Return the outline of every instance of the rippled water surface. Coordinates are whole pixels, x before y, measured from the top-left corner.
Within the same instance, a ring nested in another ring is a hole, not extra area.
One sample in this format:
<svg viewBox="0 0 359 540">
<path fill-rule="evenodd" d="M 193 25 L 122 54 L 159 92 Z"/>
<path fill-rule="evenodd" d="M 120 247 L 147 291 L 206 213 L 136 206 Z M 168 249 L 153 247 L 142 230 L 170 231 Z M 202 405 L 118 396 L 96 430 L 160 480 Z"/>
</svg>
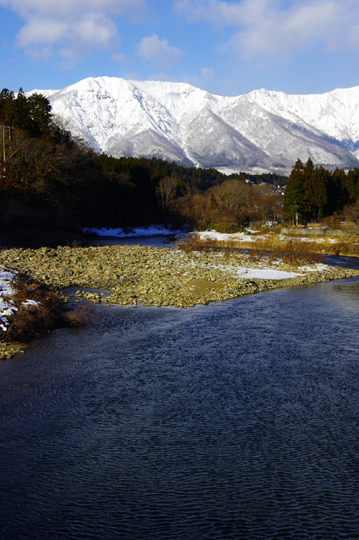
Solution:
<svg viewBox="0 0 359 540">
<path fill-rule="evenodd" d="M 136 309 L 97 307 L 100 317 L 92 326 L 77 330 L 61 330 L 33 344 L 23 358 L 0 363 L 1 406 L 0 427 L 0 537 L 6 539 L 116 539 L 127 540 L 282 539 L 359 539 L 359 356 L 359 280 L 354 279 L 298 289 L 278 290 L 215 305 L 201 306 L 188 310 L 142 308 Z"/>
</svg>

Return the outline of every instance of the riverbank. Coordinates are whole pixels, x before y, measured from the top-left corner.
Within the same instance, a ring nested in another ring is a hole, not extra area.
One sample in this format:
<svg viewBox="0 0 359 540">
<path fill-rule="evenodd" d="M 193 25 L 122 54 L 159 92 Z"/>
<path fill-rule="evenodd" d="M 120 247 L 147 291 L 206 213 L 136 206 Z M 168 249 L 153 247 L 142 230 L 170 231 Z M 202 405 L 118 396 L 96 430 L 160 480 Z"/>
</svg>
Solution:
<svg viewBox="0 0 359 540">
<path fill-rule="evenodd" d="M 71 313 L 61 297 L 43 283 L 34 280 L 31 276 L 4 266 L 0 263 L 0 359 L 11 359 L 16 353 L 23 352 L 24 348 L 23 342 L 50 332 L 54 328 L 69 326 L 82 326 L 82 317 L 77 313 Z"/>
<path fill-rule="evenodd" d="M 26 274 L 57 291 L 68 288 L 78 288 L 76 296 L 87 298 L 95 302 L 125 306 L 169 306 L 179 308 L 186 308 L 211 302 L 218 302 L 246 295 L 282 287 L 293 287 L 358 276 L 359 270 L 344 269 L 320 264 L 307 265 L 295 268 L 277 261 L 252 261 L 247 254 L 235 254 L 195 252 L 185 253 L 179 250 L 141 246 L 103 246 L 99 247 L 60 247 L 56 249 L 42 248 L 37 250 L 25 249 L 12 249 L 0 251 L 0 264 Z M 101 292 L 87 292 L 86 289 L 94 289 Z"/>
<path fill-rule="evenodd" d="M 245 233 L 233 233 L 229 234 L 212 231 L 204 231 L 189 234 L 197 236 L 200 241 L 210 241 L 215 245 L 229 248 L 250 249 L 257 249 L 271 251 L 284 251 L 289 245 L 291 250 L 295 249 L 308 252 L 312 254 L 359 257 L 359 235 L 348 230 L 342 230 L 340 236 L 336 230 L 327 230 L 325 234 L 319 236 L 313 231 L 306 229 L 298 229 L 293 233 L 292 229 L 282 229 L 278 231 L 268 229 L 264 231 L 258 230 L 249 230 Z M 286 234 L 282 233 L 285 230 Z"/>
</svg>

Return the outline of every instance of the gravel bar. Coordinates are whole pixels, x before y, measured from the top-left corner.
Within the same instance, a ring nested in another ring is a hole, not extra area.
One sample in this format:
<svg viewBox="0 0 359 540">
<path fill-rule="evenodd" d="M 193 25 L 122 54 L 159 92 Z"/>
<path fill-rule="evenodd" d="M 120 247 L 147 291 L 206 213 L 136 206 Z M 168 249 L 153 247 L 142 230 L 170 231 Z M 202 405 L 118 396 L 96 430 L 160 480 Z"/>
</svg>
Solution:
<svg viewBox="0 0 359 540">
<path fill-rule="evenodd" d="M 96 303 L 117 304 L 123 306 L 170 306 L 178 308 L 188 308 L 196 305 L 222 301 L 277 288 L 300 286 L 357 276 L 359 276 L 359 270 L 347 269 L 323 265 L 295 268 L 282 264 L 271 265 L 270 268 L 303 274 L 282 280 L 234 277 L 237 268 L 267 268 L 270 264 L 266 261 L 255 263 L 245 255 L 197 252 L 186 253 L 179 250 L 160 247 L 132 246 L 67 247 L 31 249 L 5 249 L 0 251 L 0 264 L 12 269 L 23 272 L 59 291 L 66 288 L 79 288 L 75 296 L 86 298 Z M 85 289 L 94 289 L 108 293 L 90 292 Z"/>
</svg>

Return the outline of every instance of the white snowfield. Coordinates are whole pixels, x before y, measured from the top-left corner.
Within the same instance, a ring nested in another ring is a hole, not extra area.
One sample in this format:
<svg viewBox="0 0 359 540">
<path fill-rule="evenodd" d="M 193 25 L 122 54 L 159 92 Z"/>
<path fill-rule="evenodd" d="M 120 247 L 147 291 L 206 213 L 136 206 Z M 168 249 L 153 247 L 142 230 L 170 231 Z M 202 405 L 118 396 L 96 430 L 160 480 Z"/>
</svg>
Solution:
<svg viewBox="0 0 359 540">
<path fill-rule="evenodd" d="M 189 165 L 220 168 L 225 171 L 270 171 L 288 173 L 298 158 L 305 162 L 310 156 L 316 164 L 323 164 L 345 167 L 359 166 L 359 87 L 340 89 L 320 95 L 291 95 L 263 89 L 234 97 L 215 95 L 185 83 L 149 81 L 132 81 L 111 77 L 86 78 L 77 83 L 59 90 L 33 90 L 48 97 L 54 114 L 62 120 L 65 126 L 96 150 L 116 157 L 125 156 L 157 157 Z"/>
</svg>

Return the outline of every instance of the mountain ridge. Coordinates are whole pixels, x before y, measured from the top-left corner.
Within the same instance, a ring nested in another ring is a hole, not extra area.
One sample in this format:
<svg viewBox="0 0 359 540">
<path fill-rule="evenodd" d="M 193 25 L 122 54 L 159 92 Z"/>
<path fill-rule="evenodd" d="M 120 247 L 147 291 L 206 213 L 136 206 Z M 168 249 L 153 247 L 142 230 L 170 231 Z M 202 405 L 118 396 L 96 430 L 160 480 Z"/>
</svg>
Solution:
<svg viewBox="0 0 359 540">
<path fill-rule="evenodd" d="M 80 137 L 96 151 L 114 156 L 157 157 L 187 165 L 245 171 L 254 173 L 260 170 L 281 173 L 289 172 L 298 158 L 305 162 L 310 156 L 314 163 L 335 167 L 359 167 L 359 87 L 333 90 L 324 94 L 294 95 L 262 89 L 238 96 L 220 96 L 184 83 L 149 81 L 132 81 L 111 77 L 88 78 L 58 90 L 34 90 L 28 93 L 41 93 L 49 99 L 53 112 L 75 136 Z"/>
</svg>

